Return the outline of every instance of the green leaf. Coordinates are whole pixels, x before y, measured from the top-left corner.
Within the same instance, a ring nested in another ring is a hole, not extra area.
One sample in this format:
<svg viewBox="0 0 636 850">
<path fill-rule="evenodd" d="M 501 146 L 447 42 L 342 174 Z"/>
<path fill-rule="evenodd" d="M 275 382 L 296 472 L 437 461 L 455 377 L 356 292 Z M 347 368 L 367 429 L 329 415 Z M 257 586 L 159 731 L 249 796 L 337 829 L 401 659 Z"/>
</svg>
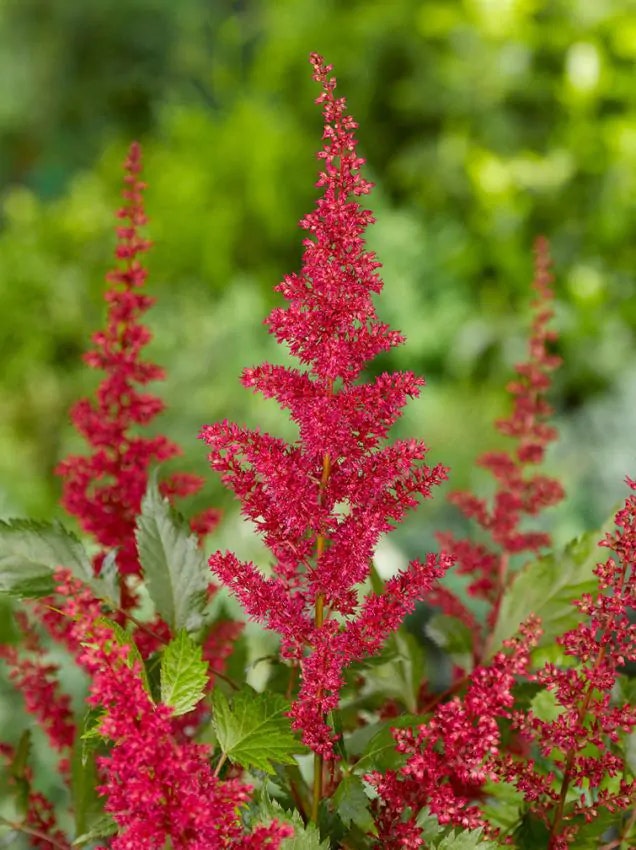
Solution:
<svg viewBox="0 0 636 850">
<path fill-rule="evenodd" d="M 273 763 L 295 764 L 294 754 L 307 751 L 294 737 L 287 714 L 289 707 L 288 701 L 277 693 L 258 693 L 246 686 L 234 695 L 230 703 L 219 687 L 212 692 L 213 713 L 213 723 L 221 750 L 234 762 L 246 768 L 252 767 L 274 774 Z"/>
<path fill-rule="evenodd" d="M 466 830 L 458 833 L 452 832 L 443 838 L 439 843 L 435 845 L 435 850 L 495 850 L 499 845 L 491 841 L 481 838 L 482 832 L 482 828 L 474 830 Z"/>
<path fill-rule="evenodd" d="M 96 822 L 103 814 L 103 798 L 97 793 L 96 788 L 98 781 L 95 760 L 95 743 L 91 747 L 82 732 L 76 736 L 71 757 L 71 781 L 72 805 L 75 821 L 75 835 L 82 835 L 90 829 L 90 825 Z M 85 722 L 90 723 L 94 720 L 87 714 Z"/>
<path fill-rule="evenodd" d="M 522 793 L 514 786 L 508 783 L 499 781 L 486 782 L 483 788 L 484 801 L 480 804 L 483 814 L 489 823 L 499 829 L 505 834 L 511 833 L 519 822 L 520 811 L 524 805 L 524 798 Z"/>
<path fill-rule="evenodd" d="M 31 731 L 26 729 L 22 734 L 14 751 L 8 770 L 12 780 L 10 792 L 15 809 L 20 818 L 26 817 L 29 809 L 29 795 L 31 791 L 31 785 L 29 777 L 28 764 L 32 746 Z"/>
<path fill-rule="evenodd" d="M 333 797 L 333 804 L 344 825 L 349 828 L 353 823 L 366 833 L 376 834 L 376 829 L 374 821 L 369 809 L 370 800 L 365 792 L 363 783 L 360 778 L 352 774 L 347 774 L 342 779 Z"/>
<path fill-rule="evenodd" d="M 294 836 L 283 839 L 280 845 L 280 850 L 329 850 L 331 843 L 327 840 L 321 842 L 320 833 L 315 824 L 310 823 L 305 826 L 298 811 L 286 811 L 277 801 L 270 798 L 266 790 L 262 790 L 259 804 L 254 811 L 255 820 L 249 824 L 252 828 L 258 823 L 269 823 L 275 820 L 292 826 L 294 830 Z"/>
<path fill-rule="evenodd" d="M 580 815 L 571 818 L 570 822 L 577 826 L 576 836 L 572 845 L 578 850 L 596 850 L 604 845 L 603 838 L 613 827 L 623 834 L 623 842 L 619 850 L 633 848 L 634 844 L 629 842 L 630 836 L 623 833 L 625 822 L 620 812 L 611 812 L 600 806 L 595 817 L 590 822 L 586 822 L 584 816 Z"/>
<path fill-rule="evenodd" d="M 425 628 L 427 635 L 433 640 L 435 644 L 446 652 L 456 665 L 466 670 L 471 670 L 473 666 L 473 635 L 466 624 L 454 617 L 440 613 L 432 615 Z"/>
<path fill-rule="evenodd" d="M 102 562 L 99 576 L 92 577 L 89 583 L 94 591 L 97 593 L 98 597 L 109 601 L 114 608 L 118 608 L 120 594 L 119 579 L 119 575 L 116 558 L 118 549 L 113 549 L 107 553 Z"/>
<path fill-rule="evenodd" d="M 205 556 L 199 547 L 196 536 L 190 532 L 187 522 L 160 494 L 155 474 L 152 474 L 142 504 L 142 510 L 137 522 L 136 536 L 138 551 L 149 593 L 158 612 L 174 633 L 183 628 L 193 632 L 203 626 L 204 618 L 203 614 L 207 603 L 207 589 L 211 579 L 211 574 Z"/>
<path fill-rule="evenodd" d="M 13 753 L 13 756 L 9 765 L 9 770 L 14 779 L 22 779 L 26 777 L 27 771 L 28 761 L 31 751 L 32 742 L 31 735 L 31 731 L 27 729 L 23 731 Z"/>
<path fill-rule="evenodd" d="M 517 633 L 520 625 L 531 613 L 540 616 L 543 630 L 541 644 L 551 643 L 555 637 L 574 627 L 581 620 L 581 615 L 572 603 L 584 593 L 594 593 L 597 588 L 597 581 L 593 571 L 596 565 L 603 558 L 598 543 L 614 524 L 612 519 L 601 531 L 588 533 L 570 542 L 561 554 L 550 554 L 526 565 L 515 577 L 511 585 L 504 594 L 491 644 L 493 654 L 501 648 L 503 641 L 512 637 Z"/>
<path fill-rule="evenodd" d="M 416 712 L 420 686 L 426 667 L 423 649 L 415 637 L 403 628 L 389 637 L 383 649 L 384 656 L 392 660 L 369 668 L 365 671 L 366 687 L 370 694 L 381 693 L 384 701 L 391 697 L 398 698 L 410 713 Z"/>
<path fill-rule="evenodd" d="M 14 611 L 15 601 L 8 596 L 0 596 L 0 646 L 14 645 L 20 643 L 22 636 L 20 629 L 18 627 L 14 617 Z"/>
<path fill-rule="evenodd" d="M 193 641 L 186 631 L 182 629 L 163 651 L 161 657 L 161 701 L 172 707 L 175 715 L 181 715 L 191 711 L 204 695 L 208 679 L 208 663 L 202 659 L 202 648 Z"/>
<path fill-rule="evenodd" d="M 434 841 L 440 838 L 447 829 L 440 825 L 437 817 L 432 814 L 428 807 L 423 807 L 419 812 L 416 818 L 416 824 L 421 828 L 420 837 L 425 841 L 425 846 L 435 847 Z"/>
<path fill-rule="evenodd" d="M 515 845 L 519 850 L 537 850 L 537 848 L 548 848 L 550 837 L 549 830 L 545 824 L 536 816 L 527 811 L 522 816 L 519 825 L 514 833 Z"/>
<path fill-rule="evenodd" d="M 331 845 L 328 838 L 321 842 L 320 833 L 317 827 L 312 823 L 304 825 L 298 813 L 294 813 L 294 818 L 290 821 L 294 828 L 294 836 L 283 839 L 280 845 L 281 850 L 329 850 Z"/>
<path fill-rule="evenodd" d="M 72 846 L 81 846 L 90 842 L 94 842 L 99 839 L 106 838 L 115 835 L 119 829 L 110 814 L 103 814 L 94 822 L 88 831 L 80 835 L 72 842 Z"/>
<path fill-rule="evenodd" d="M 546 689 L 542 689 L 531 699 L 531 709 L 533 714 L 540 720 L 547 723 L 551 723 L 555 721 L 559 715 L 563 713 L 564 709 L 559 704 L 553 691 Z"/>
<path fill-rule="evenodd" d="M 0 522 L 0 592 L 23 598 L 28 597 L 34 598 L 49 595 L 55 590 L 53 571 L 61 566 L 71 570 L 74 575 L 85 581 L 92 575 L 91 563 L 79 540 L 58 523 L 35 522 L 30 520 L 15 519 Z"/>
<path fill-rule="evenodd" d="M 386 721 L 380 721 L 353 733 L 346 743 L 349 751 L 353 756 L 361 751 L 361 755 L 353 768 L 357 774 L 362 775 L 371 771 L 378 771 L 383 772 L 397 768 L 404 764 L 405 756 L 396 750 L 395 740 L 390 729 L 397 728 L 415 728 L 427 722 L 427 717 L 415 715 L 403 715 Z M 365 744 L 361 748 L 360 743 Z"/>
</svg>

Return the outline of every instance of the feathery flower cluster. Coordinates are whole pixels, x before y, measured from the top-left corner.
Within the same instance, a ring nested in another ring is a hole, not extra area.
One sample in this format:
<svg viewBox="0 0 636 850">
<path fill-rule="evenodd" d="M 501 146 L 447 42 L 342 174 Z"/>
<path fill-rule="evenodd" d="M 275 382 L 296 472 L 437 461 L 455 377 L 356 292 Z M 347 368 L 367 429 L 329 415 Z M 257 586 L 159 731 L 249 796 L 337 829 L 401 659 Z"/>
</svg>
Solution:
<svg viewBox="0 0 636 850">
<path fill-rule="evenodd" d="M 65 601 L 60 612 L 71 620 L 70 635 L 81 648 L 77 661 L 91 674 L 89 704 L 100 710 L 99 733 L 113 742 L 109 755 L 97 759 L 104 778 L 100 791 L 106 798 L 106 810 L 110 812 L 121 830 L 110 846 L 111 850 L 163 850 L 168 838 L 174 850 L 204 850 L 278 848 L 282 839 L 293 833 L 289 827 L 275 823 L 257 828 L 249 836 L 243 832 L 237 807 L 248 799 L 250 788 L 235 780 L 224 782 L 214 776 L 209 761 L 211 754 L 207 746 L 175 740 L 171 726 L 172 710 L 166 705 L 154 703 L 144 686 L 139 665 L 129 660 L 130 647 L 117 642 L 110 627 L 100 619 L 98 603 L 87 589 L 67 572 L 59 571 L 57 593 Z"/>
<path fill-rule="evenodd" d="M 72 455 L 59 464 L 56 471 L 63 479 L 62 505 L 104 549 L 95 559 L 95 568 L 99 572 L 106 550 L 117 548 L 117 567 L 122 580 L 122 607 L 130 607 L 131 599 L 123 583 L 123 576 L 141 573 L 134 540 L 135 522 L 148 481 L 149 466 L 180 454 L 180 447 L 164 436 L 139 436 L 134 429 L 149 424 L 164 408 L 163 402 L 157 396 L 139 391 L 138 387 L 163 378 L 163 368 L 141 360 L 141 352 L 151 339 L 151 333 L 139 320 L 155 300 L 141 292 L 148 273 L 139 259 L 151 245 L 138 231 L 147 221 L 143 206 L 144 183 L 140 179 L 141 147 L 133 142 L 125 163 L 125 205 L 116 213 L 125 223 L 117 228 L 118 243 L 115 254 L 121 265 L 107 274 L 106 278 L 110 285 L 105 297 L 109 305 L 107 328 L 93 335 L 94 348 L 84 356 L 86 364 L 107 374 L 97 389 L 95 402 L 85 398 L 75 405 L 71 414 L 74 425 L 94 451 L 90 456 Z M 182 497 L 196 492 L 203 483 L 199 477 L 178 473 L 161 484 L 164 495 Z M 216 513 L 210 512 L 197 527 L 203 533 L 216 523 Z"/>
<path fill-rule="evenodd" d="M 530 650 L 537 644 L 540 633 L 538 620 L 531 618 L 521 627 L 521 636 L 504 643 L 505 651 L 498 652 L 489 664 L 476 668 L 469 678 L 467 690 L 463 698 L 456 697 L 438 707 L 428 722 L 414 729 L 393 729 L 398 751 L 407 755 L 406 763 L 398 770 L 372 774 L 367 777 L 380 795 L 376 804 L 376 823 L 378 827 L 378 847 L 388 850 L 422 847 L 421 830 L 415 821 L 418 814 L 425 805 L 442 825 L 476 828 L 487 824 L 474 800 L 485 781 L 498 778 L 493 762 L 499 752 L 501 739 L 498 718 L 509 718 L 514 704 L 512 689 L 518 676 L 526 674 L 530 661 Z"/>
<path fill-rule="evenodd" d="M 324 716 L 337 705 L 345 666 L 354 659 L 376 652 L 388 635 L 449 565 L 448 559 L 430 556 L 424 563 L 413 562 L 405 572 L 387 584 L 384 594 L 357 601 L 378 539 L 447 476 L 445 468 L 424 465 L 427 449 L 421 441 L 407 440 L 385 444 L 388 432 L 409 397 L 417 395 L 424 381 L 409 372 L 382 374 L 370 383 L 356 383 L 367 360 L 403 342 L 403 337 L 378 320 L 371 296 L 383 288 L 374 254 L 365 250 L 362 234 L 373 218 L 355 199 L 370 192 L 371 184 L 359 174 L 364 160 L 356 154 L 355 122 L 346 112 L 345 100 L 334 95 L 336 83 L 321 56 L 311 54 L 314 78 L 323 89 L 316 102 L 322 105 L 324 119 L 323 148 L 317 155 L 324 165 L 316 185 L 323 190 L 314 210 L 301 221 L 305 237 L 302 272 L 286 276 L 277 289 L 289 303 L 272 311 L 267 321 L 270 331 L 302 363 L 303 369 L 266 364 L 244 370 L 242 384 L 278 401 L 299 427 L 299 440 L 293 444 L 225 421 L 202 429 L 201 436 L 210 448 L 210 463 L 241 501 L 244 514 L 254 523 L 274 557 L 273 576 L 267 579 L 254 564 L 241 562 L 233 553 L 216 553 L 209 561 L 214 572 L 234 593 L 251 616 L 282 635 L 282 655 L 301 664 L 301 690 L 292 708 L 293 726 L 302 730 L 305 742 L 320 756 L 333 758 L 333 736 Z"/>
<path fill-rule="evenodd" d="M 75 726 L 70 697 L 60 691 L 59 668 L 46 657 L 46 651 L 35 628 L 24 611 L 18 611 L 15 615 L 16 621 L 24 636 L 24 641 L 20 647 L 8 644 L 0 645 L 0 656 L 7 664 L 9 671 L 9 680 L 24 696 L 26 711 L 35 718 L 47 736 L 52 747 L 63 755 L 62 769 L 67 767 L 66 757 L 70 752 L 75 736 Z"/>
<path fill-rule="evenodd" d="M 562 362 L 547 347 L 556 339 L 556 332 L 547 327 L 553 315 L 549 247 L 546 239 L 540 236 L 535 242 L 535 271 L 533 285 L 536 295 L 532 304 L 534 311 L 527 362 L 516 366 L 518 378 L 508 384 L 507 389 L 515 400 L 510 417 L 495 422 L 500 433 L 517 441 L 514 451 L 487 452 L 476 463 L 491 472 L 498 485 L 490 508 L 485 500 L 467 492 L 453 492 L 448 497 L 466 517 L 474 519 L 491 537 L 491 546 L 456 537 L 448 532 L 436 534 L 439 544 L 457 560 L 457 573 L 470 576 L 468 594 L 487 601 L 490 606 L 488 625 L 494 626 L 503 593 L 507 585 L 511 557 L 523 552 L 536 552 L 550 545 L 550 535 L 544 532 L 521 530 L 520 524 L 524 516 L 535 516 L 545 509 L 558 503 L 565 494 L 558 480 L 532 471 L 543 461 L 547 446 L 557 438 L 556 429 L 546 423 L 553 410 L 544 398 L 551 385 L 550 373 Z M 481 642 L 475 620 L 470 611 L 446 589 L 438 588 L 430 599 L 447 613 L 462 619 L 475 635 L 477 648 Z"/>
<path fill-rule="evenodd" d="M 15 827 L 24 834 L 28 835 L 29 843 L 32 850 L 71 850 L 71 845 L 58 825 L 53 804 L 41 793 L 33 789 L 32 784 L 33 777 L 31 769 L 25 766 L 18 777 L 11 767 L 16 755 L 14 748 L 4 743 L 0 743 L 0 760 L 9 767 L 8 774 L 8 787 L 21 783 L 21 790 L 24 795 L 23 801 L 26 812 L 24 822 Z M 3 819 L 4 827 L 10 824 Z"/>
<path fill-rule="evenodd" d="M 607 535 L 600 545 L 614 551 L 615 555 L 595 568 L 599 589 L 597 595 L 585 594 L 575 604 L 586 619 L 556 640 L 573 664 L 545 664 L 534 678 L 554 696 L 556 715 L 552 720 L 540 719 L 534 712 L 515 713 L 514 721 L 522 735 L 534 742 L 539 751 L 556 769 L 551 772 L 540 771 L 540 760 L 520 762 L 510 755 L 501 758 L 501 777 L 515 783 L 536 815 L 545 823 L 550 835 L 549 850 L 565 850 L 576 835 L 579 826 L 594 819 L 602 808 L 613 812 L 633 807 L 636 802 L 636 780 L 632 779 L 623 754 L 615 745 L 636 729 L 636 707 L 628 703 L 617 704 L 615 691 L 619 669 L 624 663 L 636 661 L 636 625 L 630 623 L 627 612 L 636 607 L 636 497 L 632 492 L 614 518 L 618 531 Z M 628 478 L 627 482 L 632 491 L 636 491 L 636 482 Z"/>
</svg>

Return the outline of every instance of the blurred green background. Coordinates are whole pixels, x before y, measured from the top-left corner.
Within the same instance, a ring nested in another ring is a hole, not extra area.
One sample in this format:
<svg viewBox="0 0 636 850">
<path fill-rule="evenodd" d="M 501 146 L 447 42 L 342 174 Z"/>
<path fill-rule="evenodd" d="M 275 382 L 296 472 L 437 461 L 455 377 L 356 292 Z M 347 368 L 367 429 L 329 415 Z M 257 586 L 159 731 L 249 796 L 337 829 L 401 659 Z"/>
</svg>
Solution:
<svg viewBox="0 0 636 850">
<path fill-rule="evenodd" d="M 570 494 L 569 504 L 546 519 L 561 540 L 602 521 L 624 494 L 623 476 L 636 473 L 633 433 L 636 422 L 635 325 L 636 3 L 625 0 L 248 0 L 0 0 L 0 360 L 0 514 L 62 517 L 53 467 L 67 452 L 83 450 L 68 421 L 68 409 L 79 396 L 93 391 L 99 376 L 80 363 L 91 333 L 104 322 L 103 276 L 111 264 L 122 160 L 132 138 L 143 142 L 151 240 L 149 291 L 159 299 L 148 320 L 156 336 L 149 354 L 168 369 L 168 381 L 158 389 L 170 407 L 157 425 L 185 448 L 181 466 L 206 475 L 207 485 L 195 506 L 232 504 L 206 467 L 204 446 L 195 439 L 200 425 L 225 417 L 293 435 L 277 408 L 238 386 L 241 367 L 281 356 L 260 322 L 276 300 L 271 288 L 299 266 L 302 234 L 296 223 L 313 206 L 321 121 L 307 55 L 318 50 L 335 66 L 339 87 L 359 125 L 360 148 L 377 188 L 369 201 L 378 219 L 367 240 L 384 264 L 385 290 L 377 305 L 381 316 L 406 333 L 409 342 L 377 367 L 411 368 L 426 376 L 429 386 L 401 422 L 397 432 L 426 439 L 433 459 L 451 465 L 451 486 L 487 488 L 487 480 L 473 465 L 478 453 L 501 443 L 489 424 L 508 409 L 503 387 L 525 351 L 532 271 L 531 244 L 537 232 L 550 236 L 557 274 L 559 349 L 565 360 L 552 393 L 562 438 L 550 458 Z M 396 540 L 413 555 L 430 543 L 432 529 L 457 522 L 441 495 L 418 513 Z M 240 527 L 229 521 L 219 535 L 223 543 L 234 543 Z"/>
</svg>

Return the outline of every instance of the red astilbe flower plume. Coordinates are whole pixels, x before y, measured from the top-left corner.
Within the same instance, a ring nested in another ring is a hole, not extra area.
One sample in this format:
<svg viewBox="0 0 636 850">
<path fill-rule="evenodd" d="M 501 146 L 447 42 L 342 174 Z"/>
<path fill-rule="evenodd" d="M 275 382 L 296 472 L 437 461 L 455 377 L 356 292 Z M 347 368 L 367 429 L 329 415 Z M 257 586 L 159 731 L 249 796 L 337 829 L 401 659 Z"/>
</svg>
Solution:
<svg viewBox="0 0 636 850">
<path fill-rule="evenodd" d="M 67 773 L 68 765 L 67 758 L 70 754 L 76 731 L 70 697 L 60 691 L 59 667 L 48 658 L 37 631 L 24 612 L 16 611 L 15 617 L 24 637 L 24 641 L 20 647 L 8 644 L 0 646 L 0 656 L 7 664 L 9 671 L 9 680 L 22 694 L 27 712 L 37 720 L 41 729 L 45 732 L 52 747 L 62 755 L 60 768 L 63 773 Z"/>
<path fill-rule="evenodd" d="M 114 743 L 108 755 L 97 759 L 103 782 L 97 790 L 106 797 L 105 807 L 119 827 L 119 834 L 110 842 L 110 850 L 163 850 L 167 841 L 174 850 L 255 850 L 262 848 L 277 850 L 283 838 L 293 834 L 293 828 L 274 822 L 266 826 L 257 826 L 251 834 L 244 833 L 238 808 L 249 799 L 250 787 L 237 780 L 222 781 L 215 776 L 210 765 L 211 750 L 208 746 L 175 739 L 172 727 L 172 708 L 163 704 L 155 704 L 145 689 L 139 663 L 130 661 L 130 647 L 117 643 L 110 627 L 101 617 L 99 604 L 88 590 L 67 571 L 59 570 L 57 592 L 63 601 L 59 612 L 71 621 L 69 636 L 80 648 L 78 661 L 91 675 L 89 704 L 100 711 L 99 733 Z"/>
<path fill-rule="evenodd" d="M 522 552 L 536 552 L 550 545 L 550 535 L 544 532 L 521 530 L 523 517 L 537 515 L 546 508 L 557 504 L 565 496 L 562 486 L 556 479 L 537 473 L 534 468 L 542 462 L 548 445 L 557 438 L 557 431 L 546 422 L 553 412 L 545 397 L 551 383 L 550 373 L 560 365 L 560 358 L 550 353 L 548 347 L 558 335 L 547 326 L 553 316 L 549 247 L 546 239 L 540 236 L 535 243 L 535 271 L 533 285 L 537 295 L 532 303 L 534 311 L 527 362 L 515 366 L 518 378 L 508 384 L 507 389 L 514 399 L 511 416 L 496 422 L 497 431 L 517 441 L 514 450 L 486 453 L 476 462 L 491 472 L 498 485 L 490 507 L 485 500 L 467 492 L 452 492 L 448 498 L 469 518 L 474 519 L 490 538 L 490 545 L 457 538 L 449 532 L 436 534 L 439 544 L 456 559 L 458 573 L 470 576 L 469 594 L 490 604 L 489 626 L 494 624 L 509 575 L 510 558 Z M 449 591 L 438 587 L 431 600 L 451 615 L 461 617 L 475 635 L 477 648 L 480 642 L 474 617 Z"/>
<path fill-rule="evenodd" d="M 499 752 L 501 737 L 497 718 L 510 718 L 514 701 L 512 690 L 517 677 L 526 674 L 530 661 L 530 650 L 537 644 L 540 633 L 538 620 L 532 617 L 521 628 L 521 636 L 505 642 L 503 651 L 498 652 L 489 664 L 477 667 L 469 677 L 466 693 L 438 706 L 428 722 L 414 729 L 394 729 L 392 733 L 396 741 L 396 749 L 407 756 L 406 763 L 399 769 L 366 776 L 380 795 L 375 805 L 379 848 L 386 850 L 424 847 L 420 828 L 416 822 L 418 813 L 426 806 L 441 824 L 466 828 L 489 827 L 475 800 L 481 787 L 489 779 L 496 780 L 497 774 L 493 761 Z"/>
<path fill-rule="evenodd" d="M 30 767 L 23 767 L 21 776 L 17 776 L 12 766 L 16 755 L 14 748 L 7 744 L 0 742 L 0 762 L 5 764 L 9 768 L 6 779 L 2 779 L 10 793 L 19 784 L 19 793 L 23 800 L 26 811 L 24 818 L 19 822 L 11 823 L 12 828 L 28 837 L 29 847 L 33 850 L 71 850 L 71 843 L 57 823 L 54 805 L 41 793 L 33 789 L 33 776 Z M 2 823 L 6 828 L 9 824 L 4 818 Z"/>
<path fill-rule="evenodd" d="M 93 334 L 94 348 L 84 356 L 87 365 L 107 373 L 97 390 L 95 400 L 81 399 L 71 412 L 72 422 L 94 451 L 88 456 L 71 456 L 59 464 L 56 471 L 63 479 L 62 505 L 105 550 L 118 548 L 117 567 L 121 576 L 141 573 L 134 538 L 135 522 L 148 481 L 148 471 L 151 464 L 167 460 L 181 453 L 179 447 L 165 436 L 140 436 L 137 429 L 149 424 L 165 407 L 157 396 L 142 392 L 138 389 L 165 376 L 160 366 L 142 360 L 141 353 L 152 337 L 150 332 L 139 320 L 155 300 L 142 292 L 148 274 L 140 259 L 152 244 L 140 235 L 140 230 L 147 222 L 143 206 L 144 183 L 140 180 L 141 152 L 139 143 L 132 143 L 125 165 L 125 204 L 116 215 L 125 223 L 117 227 L 118 244 L 115 253 L 120 265 L 105 276 L 110 286 L 105 295 L 109 307 L 106 330 Z M 161 484 L 162 492 L 169 497 L 190 495 L 201 487 L 202 479 L 188 474 L 177 474 Z M 207 531 L 215 522 L 216 514 L 210 511 L 204 523 L 198 522 L 197 531 Z M 104 551 L 96 558 L 95 567 L 99 571 L 104 555 Z"/>
<path fill-rule="evenodd" d="M 363 232 L 374 219 L 355 199 L 370 192 L 371 184 L 359 174 L 364 160 L 356 154 L 355 122 L 346 112 L 345 100 L 334 95 L 336 83 L 320 55 L 311 54 L 314 78 L 323 89 L 318 99 L 324 118 L 323 148 L 318 155 L 323 167 L 316 185 L 323 190 L 314 210 L 300 222 L 306 233 L 301 273 L 286 276 L 278 288 L 288 305 L 274 309 L 266 321 L 270 331 L 300 362 L 302 369 L 266 364 L 244 370 L 242 383 L 287 408 L 299 429 L 299 439 L 291 445 L 271 435 L 226 422 L 203 427 L 201 435 L 210 448 L 210 463 L 241 501 L 244 515 L 254 523 L 274 557 L 273 576 L 267 579 L 254 564 L 241 562 L 233 553 L 215 553 L 209 561 L 214 572 L 236 595 L 250 616 L 282 635 L 282 655 L 300 662 L 302 677 L 300 693 L 292 708 L 293 725 L 302 730 L 305 742 L 320 756 L 333 757 L 333 737 L 324 715 L 337 706 L 345 666 L 354 659 L 374 653 L 418 599 L 425 595 L 451 561 L 431 556 L 423 563 L 413 562 L 404 573 L 387 583 L 384 594 L 357 601 L 379 538 L 447 476 L 445 468 L 425 465 L 427 450 L 422 442 L 409 439 L 386 444 L 388 432 L 409 397 L 417 395 L 424 382 L 410 372 L 383 374 L 366 384 L 357 380 L 369 359 L 403 342 L 403 337 L 378 320 L 371 297 L 383 288 L 374 254 L 364 249 Z"/>
<path fill-rule="evenodd" d="M 595 568 L 599 589 L 595 595 L 585 594 L 575 604 L 586 619 L 557 639 L 571 665 L 545 664 L 535 677 L 554 697 L 557 714 L 553 720 L 542 720 L 532 712 L 515 714 L 515 722 L 522 735 L 531 741 L 553 769 L 541 770 L 539 759 L 519 761 L 511 755 L 502 756 L 500 770 L 502 778 L 514 782 L 523 793 L 533 813 L 544 822 L 549 833 L 548 850 L 561 850 L 576 845 L 576 833 L 582 822 L 592 820 L 604 809 L 614 812 L 633 808 L 636 801 L 636 780 L 625 759 L 625 747 L 614 746 L 636 729 L 636 707 L 620 700 L 619 668 L 626 663 L 636 661 L 636 626 L 629 621 L 628 610 L 636 608 L 636 496 L 631 493 L 615 517 L 617 531 L 606 535 L 599 545 L 611 549 L 616 554 Z M 636 482 L 628 478 L 627 482 L 632 491 L 636 491 Z"/>
</svg>

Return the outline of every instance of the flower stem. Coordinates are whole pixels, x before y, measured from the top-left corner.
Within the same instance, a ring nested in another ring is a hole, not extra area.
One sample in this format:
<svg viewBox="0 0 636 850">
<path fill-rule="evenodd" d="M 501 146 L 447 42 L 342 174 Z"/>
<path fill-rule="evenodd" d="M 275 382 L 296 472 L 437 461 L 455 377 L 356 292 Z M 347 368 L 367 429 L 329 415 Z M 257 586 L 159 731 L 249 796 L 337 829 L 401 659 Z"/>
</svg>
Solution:
<svg viewBox="0 0 636 850">
<path fill-rule="evenodd" d="M 68 850 L 69 845 L 65 842 L 63 843 L 58 841 L 47 833 L 35 828 L 30 827 L 24 823 L 12 821 L 0 816 L 0 823 L 17 832 L 20 832 L 46 842 L 52 847 L 61 850 Z"/>
<path fill-rule="evenodd" d="M 314 753 L 314 762 L 313 791 L 311 814 L 311 820 L 317 824 L 319 806 L 323 793 L 323 758 L 320 754 Z M 319 489 L 319 503 L 322 503 L 324 491 L 328 481 L 331 470 L 330 456 L 327 452 L 323 458 L 323 466 Z M 323 594 L 318 594 L 315 601 L 315 614 L 314 621 L 316 629 L 320 629 L 324 621 L 324 606 L 325 600 Z M 324 551 L 326 539 L 324 534 L 319 534 L 316 543 L 316 562 L 318 563 Z"/>
</svg>

